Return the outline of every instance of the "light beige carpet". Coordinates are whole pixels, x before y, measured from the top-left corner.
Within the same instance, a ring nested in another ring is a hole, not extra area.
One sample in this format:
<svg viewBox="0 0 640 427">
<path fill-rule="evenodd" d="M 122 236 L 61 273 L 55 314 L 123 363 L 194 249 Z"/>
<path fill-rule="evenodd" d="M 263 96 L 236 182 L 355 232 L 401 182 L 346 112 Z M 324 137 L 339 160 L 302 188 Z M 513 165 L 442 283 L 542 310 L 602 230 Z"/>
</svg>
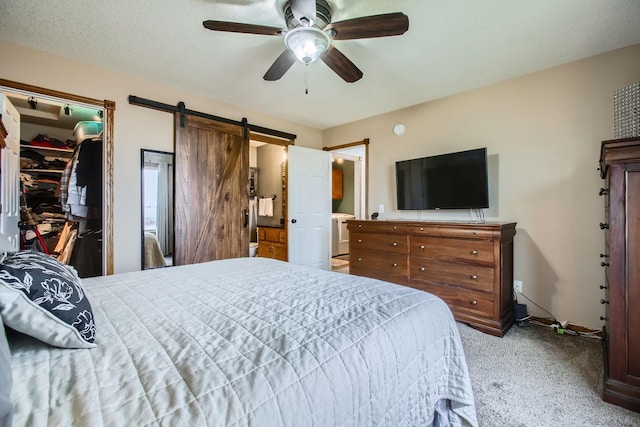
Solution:
<svg viewBox="0 0 640 427">
<path fill-rule="evenodd" d="M 478 331 L 464 324 L 458 323 L 470 373 L 476 401 L 478 420 L 481 427 L 597 427 L 640 427 L 640 414 L 607 403 L 601 400 L 603 375 L 602 341 L 591 338 L 560 335 L 548 328 L 530 324 L 522 328 L 515 326 L 501 339 Z"/>
</svg>

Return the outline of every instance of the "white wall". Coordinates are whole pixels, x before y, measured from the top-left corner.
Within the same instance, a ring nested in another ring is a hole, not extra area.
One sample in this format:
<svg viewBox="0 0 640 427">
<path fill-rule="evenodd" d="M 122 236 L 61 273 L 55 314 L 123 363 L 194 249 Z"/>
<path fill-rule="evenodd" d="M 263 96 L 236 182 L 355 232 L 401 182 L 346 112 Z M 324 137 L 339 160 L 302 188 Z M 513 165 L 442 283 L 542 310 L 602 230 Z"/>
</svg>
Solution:
<svg viewBox="0 0 640 427">
<path fill-rule="evenodd" d="M 640 44 L 631 47 L 442 99 L 326 130 L 323 134 L 324 146 L 331 146 L 369 138 L 369 212 L 376 210 L 379 204 L 385 204 L 385 213 L 381 218 L 418 218 L 418 211 L 396 211 L 395 192 L 395 161 L 479 147 L 488 147 L 490 174 L 490 208 L 486 213 L 488 220 L 513 221 L 518 223 L 515 241 L 515 278 L 523 281 L 525 294 L 558 318 L 600 329 L 604 308 L 599 302 L 603 295 L 599 287 L 605 279 L 599 256 L 604 250 L 604 236 L 598 225 L 603 219 L 603 198 L 598 196 L 598 189 L 604 185 L 597 172 L 600 141 L 613 138 L 613 91 L 640 80 Z M 469 213 L 424 211 L 419 218 L 469 219 Z M 395 123 L 405 123 L 406 133 L 399 137 L 391 133 Z M 544 312 L 522 298 L 534 315 L 547 316 Z"/>
<path fill-rule="evenodd" d="M 190 109 L 236 120 L 246 117 L 250 123 L 298 135 L 296 144 L 313 148 L 322 148 L 321 131 L 207 99 L 179 88 L 170 86 L 133 76 L 76 62 L 60 57 L 6 42 L 0 40 L 0 78 L 96 99 L 108 99 L 116 102 L 114 138 L 114 262 L 115 272 L 140 270 L 140 149 L 144 148 L 165 151 L 173 151 L 173 120 L 170 114 L 128 104 L 128 96 L 133 95 L 173 105 L 181 101 Z"/>
</svg>

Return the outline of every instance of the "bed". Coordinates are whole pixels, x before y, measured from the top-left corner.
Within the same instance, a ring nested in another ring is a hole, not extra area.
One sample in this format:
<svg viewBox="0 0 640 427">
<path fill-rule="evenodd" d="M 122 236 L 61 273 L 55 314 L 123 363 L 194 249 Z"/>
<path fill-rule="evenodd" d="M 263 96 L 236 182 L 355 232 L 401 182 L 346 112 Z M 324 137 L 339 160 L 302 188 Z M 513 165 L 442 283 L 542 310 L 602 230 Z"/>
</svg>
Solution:
<svg viewBox="0 0 640 427">
<path fill-rule="evenodd" d="M 21 333 L 7 332 L 11 355 L 13 426 L 143 426 L 150 425 L 183 426 L 456 426 L 477 425 L 473 394 L 457 327 L 446 304 L 431 294 L 373 279 L 313 269 L 266 258 L 241 258 L 176 267 L 155 269 L 82 280 L 82 288 L 92 310 L 95 329 L 90 348 L 58 348 Z"/>
<path fill-rule="evenodd" d="M 156 235 L 149 232 L 144 232 L 144 269 L 162 267 L 166 266 L 166 261 L 162 252 L 160 244 Z"/>
</svg>

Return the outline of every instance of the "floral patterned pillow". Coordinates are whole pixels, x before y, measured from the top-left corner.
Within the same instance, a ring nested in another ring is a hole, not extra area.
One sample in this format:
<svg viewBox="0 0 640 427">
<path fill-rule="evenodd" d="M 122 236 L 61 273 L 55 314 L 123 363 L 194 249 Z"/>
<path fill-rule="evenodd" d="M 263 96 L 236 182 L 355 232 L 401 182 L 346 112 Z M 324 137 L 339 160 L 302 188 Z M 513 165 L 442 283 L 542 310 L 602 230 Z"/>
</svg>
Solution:
<svg viewBox="0 0 640 427">
<path fill-rule="evenodd" d="M 81 281 L 73 268 L 62 264 L 54 258 L 43 253 L 32 251 L 19 251 L 0 254 L 0 313 L 5 325 L 52 345 L 65 348 L 94 348 L 95 328 L 92 309 L 81 285 Z"/>
</svg>

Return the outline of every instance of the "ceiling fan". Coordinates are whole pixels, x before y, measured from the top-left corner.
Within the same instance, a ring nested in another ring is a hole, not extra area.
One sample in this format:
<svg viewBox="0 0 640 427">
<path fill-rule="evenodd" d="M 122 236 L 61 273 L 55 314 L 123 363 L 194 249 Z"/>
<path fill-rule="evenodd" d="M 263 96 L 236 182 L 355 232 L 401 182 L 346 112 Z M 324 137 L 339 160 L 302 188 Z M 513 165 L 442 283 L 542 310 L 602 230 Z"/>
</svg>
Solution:
<svg viewBox="0 0 640 427">
<path fill-rule="evenodd" d="M 346 82 L 354 82 L 362 78 L 363 72 L 341 52 L 331 44 L 333 40 L 348 40 L 392 36 L 404 34 L 408 30 L 409 24 L 408 16 L 400 12 L 368 16 L 331 23 L 331 7 L 326 0 L 289 0 L 284 7 L 284 14 L 286 29 L 259 25 L 211 20 L 203 21 L 204 27 L 210 30 L 250 34 L 283 36 L 286 49 L 275 61 L 263 77 L 266 81 L 276 81 L 284 75 L 297 59 L 304 63 L 308 64 L 320 59 Z"/>
</svg>

